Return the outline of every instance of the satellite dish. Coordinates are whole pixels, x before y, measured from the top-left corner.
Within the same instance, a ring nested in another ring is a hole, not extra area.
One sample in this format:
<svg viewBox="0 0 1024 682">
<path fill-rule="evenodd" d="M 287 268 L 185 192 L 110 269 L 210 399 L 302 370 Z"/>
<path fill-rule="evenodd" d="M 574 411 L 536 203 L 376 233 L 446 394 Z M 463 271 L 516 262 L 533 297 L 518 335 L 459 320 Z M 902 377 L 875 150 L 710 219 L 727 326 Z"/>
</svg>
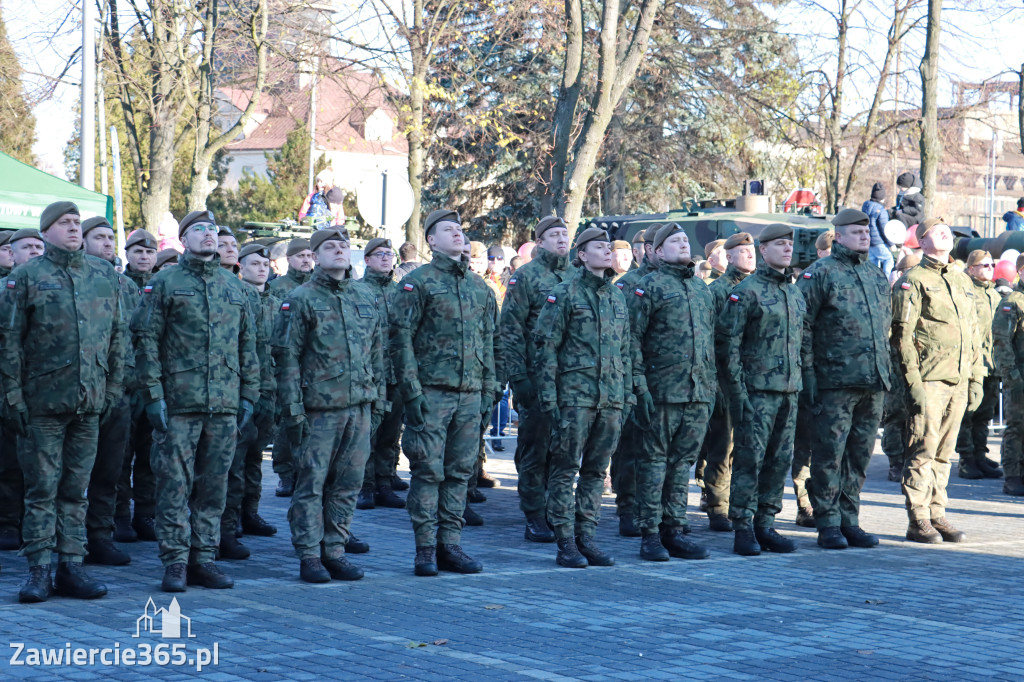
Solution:
<svg viewBox="0 0 1024 682">
<path fill-rule="evenodd" d="M 407 180 L 403 177 L 385 171 L 378 174 L 369 175 L 357 185 L 357 206 L 359 214 L 365 222 L 375 228 L 397 227 L 403 225 L 412 214 L 414 199 L 413 189 Z"/>
</svg>

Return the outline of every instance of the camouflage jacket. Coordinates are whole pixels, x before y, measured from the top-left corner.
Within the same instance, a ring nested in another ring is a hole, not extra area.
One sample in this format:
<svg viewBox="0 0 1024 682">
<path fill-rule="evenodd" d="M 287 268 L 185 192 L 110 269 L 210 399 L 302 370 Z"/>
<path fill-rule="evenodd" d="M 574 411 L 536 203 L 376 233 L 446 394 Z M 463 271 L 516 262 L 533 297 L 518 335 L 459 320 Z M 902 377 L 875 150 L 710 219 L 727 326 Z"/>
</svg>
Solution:
<svg viewBox="0 0 1024 682">
<path fill-rule="evenodd" d="M 724 392 L 731 397 L 744 394 L 748 391 L 799 392 L 802 386 L 801 349 L 805 304 L 799 289 L 791 281 L 791 271 L 781 273 L 761 262 L 754 273 L 733 288 L 716 325 L 716 347 L 720 355 L 718 364 L 723 370 Z"/>
<path fill-rule="evenodd" d="M 891 385 L 889 332 L 892 319 L 889 284 L 883 272 L 869 261 L 866 253 L 858 253 L 836 242 L 830 256 L 817 261 L 799 277 L 797 282 L 806 303 L 806 313 L 803 325 L 802 360 L 804 368 L 814 368 L 818 389 L 848 388 L 862 388 L 888 391 Z"/>
<path fill-rule="evenodd" d="M 600 277 L 580 267 L 573 277 L 551 289 L 534 329 L 531 362 L 539 403 L 598 408 L 622 408 L 626 402 L 632 402 L 632 372 L 626 372 L 631 362 L 629 325 L 625 300 L 609 276 Z"/>
<path fill-rule="evenodd" d="M 246 292 L 249 301 L 251 317 L 255 334 L 256 353 L 260 364 L 260 391 L 261 397 L 275 398 L 276 392 L 276 372 L 270 342 L 274 318 L 281 302 L 267 287 L 261 292 L 253 285 L 243 281 L 242 285 Z"/>
<path fill-rule="evenodd" d="M 694 264 L 684 265 L 663 264 L 656 270 L 641 279 L 634 291 L 625 294 L 630 316 L 633 385 L 635 393 L 639 395 L 649 390 L 656 403 L 714 402 L 717 386 L 714 349 L 714 313 L 712 296 L 703 282 L 694 277 Z"/>
<path fill-rule="evenodd" d="M 129 278 L 138 288 L 140 291 L 148 282 L 154 273 L 152 271 L 140 272 L 132 270 L 130 266 L 126 266 L 123 274 Z"/>
<path fill-rule="evenodd" d="M 256 332 L 242 282 L 219 266 L 219 256 L 206 263 L 187 252 L 180 257 L 178 266 L 161 270 L 147 282 L 131 323 L 136 351 L 136 370 L 143 400 L 146 404 L 164 399 L 171 414 L 205 413 L 216 414 L 237 414 L 240 397 L 255 403 L 259 399 L 260 369 L 256 348 Z"/>
<path fill-rule="evenodd" d="M 501 347 L 500 327 L 500 314 L 501 306 L 497 294 L 486 278 L 481 278 L 487 286 L 489 293 L 485 313 L 486 321 L 482 323 L 485 328 L 481 330 L 481 334 L 489 334 L 492 342 L 493 370 L 494 380 L 497 390 L 502 390 L 507 380 L 505 367 L 502 360 L 503 356 L 503 351 Z M 502 397 L 496 393 L 490 398 L 484 397 L 495 402 Z M 467 277 L 471 275 L 476 276 L 475 273 L 468 272 Z"/>
<path fill-rule="evenodd" d="M 390 351 L 397 381 L 405 401 L 421 395 L 423 386 L 462 392 L 480 392 L 485 402 L 489 402 L 497 390 L 493 352 L 493 319 L 488 312 L 488 298 L 492 293 L 480 277 L 468 277 L 466 259 L 455 260 L 438 252 L 430 262 L 415 269 L 402 279 L 395 301 L 390 336 Z"/>
<path fill-rule="evenodd" d="M 47 243 L 43 255 L 15 268 L 8 277 L 0 303 L 0 369 L 7 403 L 14 406 L 26 406 L 30 415 L 63 415 L 100 412 L 104 407 L 106 394 L 116 395 L 123 392 L 127 313 L 122 304 L 116 271 L 109 263 L 80 251 L 70 252 Z"/>
<path fill-rule="evenodd" d="M 501 313 L 500 328 L 504 364 L 509 380 L 516 380 L 528 375 L 531 369 L 527 349 L 540 312 L 549 293 L 555 286 L 572 276 L 573 270 L 569 268 L 568 256 L 559 256 L 538 246 L 531 261 L 518 270 L 509 280 Z"/>
<path fill-rule="evenodd" d="M 395 297 L 400 289 L 399 284 L 393 278 L 394 271 L 384 274 L 379 273 L 367 268 L 361 281 L 372 291 L 381 320 L 381 325 L 384 348 L 384 369 L 387 385 L 395 385 L 396 381 L 394 369 L 390 355 L 389 346 L 389 334 Z"/>
<path fill-rule="evenodd" d="M 278 397 L 285 417 L 299 416 L 309 410 L 336 410 L 376 401 L 385 401 L 386 389 L 383 331 L 373 292 L 369 287 L 348 277 L 339 281 L 318 268 L 307 283 L 295 289 L 280 306 L 273 335 L 274 355 L 277 361 Z"/>
<path fill-rule="evenodd" d="M 995 313 L 992 325 L 993 355 L 998 374 L 1002 377 L 1008 388 L 1024 388 L 1024 288 L 1019 280 L 1012 292 L 1001 301 Z"/>
<path fill-rule="evenodd" d="M 0 266 L 0 278 L 5 278 L 11 273 L 12 269 L 13 268 L 9 268 Z"/>
<path fill-rule="evenodd" d="M 942 381 L 953 385 L 968 379 L 981 381 L 985 375 L 977 326 L 976 293 L 969 277 L 951 263 L 941 263 L 933 257 L 925 255 L 920 265 L 909 270 L 897 281 L 892 290 L 893 308 L 893 331 L 891 339 L 909 386 L 921 381 Z"/>
<path fill-rule="evenodd" d="M 280 299 L 285 299 L 296 288 L 310 279 L 312 273 L 302 272 L 289 267 L 285 275 L 276 278 L 266 284 L 272 293 Z"/>
<path fill-rule="evenodd" d="M 129 330 L 129 323 L 140 298 L 141 290 L 128 276 L 122 273 L 117 274 L 122 313 L 124 321 L 124 348 L 125 354 L 124 387 L 126 391 L 134 391 L 137 386 L 137 380 L 135 374 L 135 359 L 134 348 Z"/>
<path fill-rule="evenodd" d="M 1001 296 L 995 289 L 994 282 L 986 282 L 972 278 L 972 282 L 975 288 L 978 331 L 981 339 L 982 349 L 982 358 L 986 371 L 986 376 L 994 376 L 998 375 L 993 355 L 993 321 L 995 312 L 999 307 L 1003 300 Z"/>
<path fill-rule="evenodd" d="M 722 312 L 729 295 L 734 287 L 748 277 L 751 273 L 746 273 L 734 265 L 730 264 L 724 273 L 720 276 L 707 284 L 708 290 L 712 294 L 714 309 L 716 316 Z"/>
<path fill-rule="evenodd" d="M 647 258 L 637 268 L 628 271 L 620 277 L 613 277 L 613 283 L 625 296 L 634 291 L 638 283 L 642 278 L 658 269 Z"/>
</svg>

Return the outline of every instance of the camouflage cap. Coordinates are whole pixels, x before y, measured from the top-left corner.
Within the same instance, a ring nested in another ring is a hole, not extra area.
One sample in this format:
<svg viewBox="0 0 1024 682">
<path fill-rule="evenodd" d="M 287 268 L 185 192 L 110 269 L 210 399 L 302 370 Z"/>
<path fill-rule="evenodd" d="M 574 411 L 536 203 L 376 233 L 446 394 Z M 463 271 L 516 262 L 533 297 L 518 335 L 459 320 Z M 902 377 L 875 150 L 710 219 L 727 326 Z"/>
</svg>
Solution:
<svg viewBox="0 0 1024 682">
<path fill-rule="evenodd" d="M 132 232 L 126 241 L 125 249 L 127 249 L 137 245 L 155 250 L 158 249 L 158 243 L 155 237 L 150 233 L 144 229 L 139 228 Z"/>
<path fill-rule="evenodd" d="M 180 254 L 178 251 L 172 248 L 162 250 L 157 254 L 154 267 L 158 269 L 166 265 L 172 261 L 176 262 Z"/>
<path fill-rule="evenodd" d="M 75 203 L 68 201 L 59 201 L 50 204 L 44 209 L 40 217 L 40 231 L 44 231 L 51 227 L 62 215 L 69 214 L 80 215 L 79 209 Z"/>
<path fill-rule="evenodd" d="M 826 230 L 817 237 L 815 241 L 815 248 L 820 251 L 832 249 L 835 237 L 835 233 L 831 230 Z"/>
<path fill-rule="evenodd" d="M 0 232 L 0 246 L 8 244 L 12 235 L 14 234 L 14 231 L 9 229 L 2 229 Z"/>
<path fill-rule="evenodd" d="M 429 236 L 436 224 L 443 221 L 450 221 L 461 225 L 461 219 L 459 215 L 456 211 L 447 209 L 437 209 L 428 214 L 424 222 L 424 236 Z"/>
<path fill-rule="evenodd" d="M 286 255 L 290 257 L 298 254 L 306 250 L 311 250 L 310 241 L 304 238 L 293 238 L 288 245 Z"/>
<path fill-rule="evenodd" d="M 540 220 L 534 229 L 534 239 L 540 239 L 544 232 L 553 228 L 567 228 L 567 226 L 563 219 L 557 216 L 546 216 Z"/>
<path fill-rule="evenodd" d="M 719 239 L 711 242 L 705 245 L 704 252 L 706 259 L 710 258 L 711 254 L 719 248 L 724 246 L 727 240 Z"/>
<path fill-rule="evenodd" d="M 178 238 L 180 239 L 190 227 L 200 224 L 216 225 L 216 221 L 212 212 L 207 210 L 200 210 L 198 211 L 193 211 L 186 215 L 179 224 L 178 231 Z"/>
<path fill-rule="evenodd" d="M 369 256 L 376 250 L 382 247 L 392 248 L 391 240 L 384 238 L 374 238 L 369 241 L 364 249 L 364 258 Z"/>
<path fill-rule="evenodd" d="M 485 257 L 486 253 L 486 249 L 485 245 L 481 242 L 477 241 L 470 241 L 470 258 L 478 258 Z"/>
<path fill-rule="evenodd" d="M 314 232 L 310 239 L 310 249 L 315 253 L 325 241 L 335 240 L 347 243 L 350 241 L 349 235 L 346 229 L 337 227 L 333 227 L 320 230 Z"/>
<path fill-rule="evenodd" d="M 685 231 L 678 223 L 669 223 L 664 225 L 657 231 L 652 245 L 654 249 L 658 249 L 668 237 L 676 233 Z"/>
<path fill-rule="evenodd" d="M 967 267 L 971 267 L 977 265 L 986 258 L 992 258 L 990 253 L 988 251 L 981 249 L 975 249 L 970 252 L 967 259 L 966 264 Z"/>
<path fill-rule="evenodd" d="M 631 250 L 631 244 L 623 240 L 615 240 L 612 245 L 613 250 Z"/>
<path fill-rule="evenodd" d="M 218 237 L 222 236 L 226 236 L 235 237 L 233 231 L 229 227 L 222 225 L 218 225 Z"/>
<path fill-rule="evenodd" d="M 902 272 L 907 270 L 920 264 L 922 258 L 921 254 L 915 252 L 911 252 L 902 257 L 895 267 L 895 269 Z"/>
<path fill-rule="evenodd" d="M 9 244 L 13 244 L 18 241 L 28 238 L 32 238 L 43 241 L 42 235 L 40 231 L 33 228 L 23 228 L 14 232 L 11 236 L 8 242 Z"/>
<path fill-rule="evenodd" d="M 611 240 L 607 232 L 601 228 L 593 227 L 589 227 L 579 234 L 576 241 L 575 247 L 577 251 L 581 250 L 584 245 L 590 242 L 599 241 L 610 242 Z"/>
<path fill-rule="evenodd" d="M 933 217 L 920 222 L 917 226 L 915 232 L 918 242 L 926 236 L 930 230 L 939 225 L 945 225 L 943 217 Z"/>
<path fill-rule="evenodd" d="M 859 210 L 851 208 L 845 208 L 835 215 L 831 221 L 834 226 L 858 225 L 866 225 L 870 222 L 867 214 Z"/>
<path fill-rule="evenodd" d="M 722 248 L 728 251 L 739 246 L 749 245 L 753 245 L 754 241 L 751 235 L 747 232 L 739 232 L 732 235 L 727 239 L 725 241 Z"/>
<path fill-rule="evenodd" d="M 773 223 L 763 228 L 757 240 L 761 245 L 779 239 L 792 239 L 794 233 L 792 227 L 788 225 L 780 223 Z"/>
<path fill-rule="evenodd" d="M 109 222 L 102 216 L 95 216 L 82 221 L 81 228 L 83 236 L 87 234 L 91 230 L 97 227 L 105 227 L 113 229 Z"/>
<path fill-rule="evenodd" d="M 270 259 L 270 248 L 267 246 L 253 242 L 245 245 L 241 250 L 238 258 L 240 262 L 248 256 L 255 254 L 267 259 Z"/>
</svg>

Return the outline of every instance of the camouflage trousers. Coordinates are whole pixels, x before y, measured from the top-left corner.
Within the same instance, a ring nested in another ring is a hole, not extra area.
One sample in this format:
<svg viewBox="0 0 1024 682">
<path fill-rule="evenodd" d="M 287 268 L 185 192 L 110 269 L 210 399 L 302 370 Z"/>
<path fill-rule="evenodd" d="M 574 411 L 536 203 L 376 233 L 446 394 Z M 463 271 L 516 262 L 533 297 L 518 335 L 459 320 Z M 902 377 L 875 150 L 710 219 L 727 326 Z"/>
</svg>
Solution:
<svg viewBox="0 0 1024 682">
<path fill-rule="evenodd" d="M 153 430 L 144 412 L 141 395 L 134 393 L 131 397 L 132 421 L 128 449 L 117 490 L 117 502 L 115 518 L 128 518 L 132 516 L 132 503 L 134 499 L 134 512 L 136 517 L 154 516 L 156 504 L 156 483 L 151 466 L 151 457 L 153 446 Z"/>
<path fill-rule="evenodd" d="M 22 521 L 24 498 L 24 485 L 21 467 L 18 462 L 17 437 L 5 428 L 0 428 L 0 529 L 8 528 L 20 530 Z"/>
<path fill-rule="evenodd" d="M 387 386 L 387 399 L 391 404 L 391 410 L 383 415 L 379 423 L 375 425 L 371 438 L 371 448 L 364 474 L 364 484 L 369 485 L 390 487 L 398 465 L 404 406 L 397 385 Z"/>
<path fill-rule="evenodd" d="M 1006 424 L 1001 445 L 1001 463 L 1006 478 L 1017 477 L 1024 475 L 1024 404 L 1019 403 L 1019 393 L 1017 399 L 1014 398 L 1014 391 L 1006 391 L 1004 395 L 1003 413 Z"/>
<path fill-rule="evenodd" d="M 815 418 L 812 411 L 814 408 L 808 404 L 805 394 L 801 392 L 798 402 L 791 473 L 794 491 L 799 509 L 808 509 L 812 507 L 808 491 L 808 481 L 811 476 L 811 463 L 814 446 L 814 436 Z"/>
<path fill-rule="evenodd" d="M 275 432 L 275 437 L 273 438 L 272 461 L 272 469 L 280 478 L 293 478 L 293 469 L 291 448 L 287 436 L 284 423 L 278 423 Z"/>
<path fill-rule="evenodd" d="M 460 543 L 468 482 L 477 462 L 480 442 L 481 396 L 479 392 L 459 392 L 424 386 L 423 394 L 427 402 L 424 426 L 415 428 L 406 423 L 402 439 L 402 448 L 409 461 L 412 478 L 406 502 L 414 532 L 417 547 Z"/>
<path fill-rule="evenodd" d="M 200 564 L 213 561 L 220 541 L 220 523 L 225 505 L 228 473 L 234 456 L 237 432 L 236 416 L 232 414 L 173 414 L 168 419 L 168 431 L 153 431 L 154 445 L 151 462 L 157 480 L 155 527 L 161 559 L 164 566 L 186 562 Z"/>
<path fill-rule="evenodd" d="M 881 442 L 883 451 L 889 460 L 890 467 L 903 467 L 908 455 L 910 439 L 909 412 L 908 414 L 906 391 L 902 378 L 897 377 L 893 380 L 891 390 L 885 394 L 883 402 L 883 410 L 882 423 L 883 433 Z"/>
<path fill-rule="evenodd" d="M 343 555 L 350 535 L 349 529 L 370 451 L 371 416 L 369 402 L 343 409 L 309 413 L 307 417 L 310 430 L 306 439 L 297 450 L 292 451 L 295 486 L 288 513 L 293 545 L 300 559 L 327 557 L 337 558 Z"/>
<path fill-rule="evenodd" d="M 966 412 L 960 427 L 955 449 L 959 453 L 961 461 L 978 459 L 986 456 L 988 452 L 989 422 L 997 416 L 1000 388 L 1000 381 L 998 377 L 985 377 L 983 385 L 983 396 L 981 404 L 975 412 Z"/>
<path fill-rule="evenodd" d="M 560 407 L 561 421 L 553 430 L 547 489 L 546 516 L 558 539 L 570 538 L 574 535 L 594 535 L 599 521 L 605 475 L 619 439 L 622 419 L 622 408 L 601 409 L 570 406 Z M 574 496 L 572 483 L 578 475 Z"/>
<path fill-rule="evenodd" d="M 88 504 L 86 519 L 87 536 L 89 540 L 111 539 L 113 533 L 119 482 L 125 466 L 131 429 L 131 406 L 127 396 L 123 396 L 117 406 L 113 408 L 99 421 L 97 453 L 89 482 L 87 494 Z"/>
<path fill-rule="evenodd" d="M 651 430 L 642 432 L 642 448 L 638 449 L 636 464 L 636 517 L 638 527 L 644 532 L 656 532 L 660 527 L 664 529 L 681 528 L 687 526 L 686 510 L 688 501 L 690 469 L 694 464 L 703 441 L 711 409 L 710 403 L 686 403 L 682 404 L 656 404 Z"/>
<path fill-rule="evenodd" d="M 747 423 L 738 427 L 733 455 L 729 515 L 735 529 L 754 527 L 773 527 L 775 516 L 781 511 L 786 474 L 791 468 L 798 398 L 798 393 L 763 392 L 751 391 L 748 396 L 754 412 L 751 416 L 743 415 Z"/>
<path fill-rule="evenodd" d="M 520 509 L 528 519 L 545 514 L 547 481 L 550 455 L 551 425 L 546 415 L 536 407 L 527 408 L 519 406 L 519 429 L 514 459 L 518 477 L 517 485 Z"/>
<path fill-rule="evenodd" d="M 623 422 L 617 447 L 611 458 L 610 474 L 613 490 L 615 494 L 617 515 L 621 517 L 639 517 L 635 509 L 637 497 L 637 467 L 644 445 L 644 432 L 637 424 L 632 413 L 632 408 L 627 408 L 623 413 Z"/>
<path fill-rule="evenodd" d="M 817 528 L 859 526 L 860 495 L 877 436 L 878 425 L 882 414 L 883 391 L 862 389 L 819 390 L 814 422 L 814 445 L 811 460 L 811 479 L 810 496 Z"/>
<path fill-rule="evenodd" d="M 701 451 L 704 461 L 703 469 L 700 473 L 703 481 L 703 488 L 707 497 L 708 515 L 727 515 L 729 508 L 733 453 L 733 431 L 726 397 L 719 391 L 711 414 Z"/>
<path fill-rule="evenodd" d="M 272 419 L 249 422 L 244 431 L 238 434 L 233 458 L 229 469 L 224 511 L 221 518 L 221 535 L 235 532 L 242 512 L 257 512 L 262 491 L 262 466 L 263 452 L 269 443 L 273 434 L 274 424 Z"/>
<path fill-rule="evenodd" d="M 52 552 L 57 551 L 62 561 L 80 561 L 85 554 L 87 498 L 85 493 L 96 456 L 99 418 L 97 414 L 30 417 L 28 437 L 18 439 L 18 458 L 24 477 L 24 514 L 20 555 L 27 557 L 30 566 L 50 564 Z"/>
<path fill-rule="evenodd" d="M 950 471 L 950 463 L 959 429 L 968 400 L 968 381 L 964 380 L 954 386 L 940 381 L 924 381 L 927 398 L 923 413 L 911 411 L 910 422 L 911 437 L 908 457 L 903 470 L 902 486 L 910 521 L 944 518 L 948 499 L 946 490 Z"/>
</svg>

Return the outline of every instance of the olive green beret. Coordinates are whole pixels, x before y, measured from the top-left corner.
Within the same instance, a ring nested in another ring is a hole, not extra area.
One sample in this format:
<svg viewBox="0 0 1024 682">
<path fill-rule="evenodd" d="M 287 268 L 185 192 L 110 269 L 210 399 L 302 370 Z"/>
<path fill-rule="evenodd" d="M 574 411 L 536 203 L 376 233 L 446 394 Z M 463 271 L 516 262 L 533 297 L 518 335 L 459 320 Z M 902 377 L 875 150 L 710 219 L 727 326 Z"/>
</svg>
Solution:
<svg viewBox="0 0 1024 682">
<path fill-rule="evenodd" d="M 0 231 L 0 246 L 6 245 L 10 240 L 11 236 L 14 234 L 14 230 L 4 229 Z"/>
<path fill-rule="evenodd" d="M 137 245 L 154 250 L 158 248 L 158 243 L 156 239 L 152 234 L 145 230 L 140 228 L 132 232 L 129 236 L 126 242 L 126 250 L 131 247 Z"/>
<path fill-rule="evenodd" d="M 944 219 L 940 217 L 932 217 L 934 218 L 929 218 L 919 223 L 915 231 L 915 234 L 919 242 L 925 237 L 930 230 L 940 224 L 944 224 Z"/>
<path fill-rule="evenodd" d="M 162 250 L 157 254 L 154 267 L 158 269 L 166 265 L 172 261 L 176 263 L 180 253 L 176 250 L 172 248 Z"/>
<path fill-rule="evenodd" d="M 921 253 L 911 252 L 900 259 L 895 268 L 897 270 L 902 272 L 907 270 L 920 264 L 922 258 Z"/>
<path fill-rule="evenodd" d="M 207 224 L 216 226 L 216 222 L 213 213 L 207 210 L 201 210 L 197 211 L 193 211 L 186 215 L 179 224 L 178 233 L 179 240 L 191 226 L 201 224 Z"/>
<path fill-rule="evenodd" d="M 676 223 L 669 223 L 662 226 L 657 232 L 652 245 L 655 250 L 660 247 L 668 237 L 678 232 L 684 231 L 680 225 Z"/>
<path fill-rule="evenodd" d="M 739 232 L 732 235 L 724 242 L 723 247 L 726 251 L 736 247 L 746 245 L 753 245 L 754 241 L 751 235 L 747 232 Z"/>
<path fill-rule="evenodd" d="M 657 233 L 663 225 L 662 223 L 656 223 L 651 225 L 644 231 L 643 242 L 646 244 L 652 244 L 655 238 Z"/>
<path fill-rule="evenodd" d="M 861 225 L 867 225 L 869 221 L 869 216 L 865 213 L 859 210 L 852 208 L 845 208 L 835 215 L 831 221 L 834 226 Z"/>
<path fill-rule="evenodd" d="M 792 239 L 794 233 L 792 227 L 788 225 L 780 223 L 774 223 L 763 228 L 758 237 L 758 242 L 761 244 L 780 239 Z"/>
<path fill-rule="evenodd" d="M 306 250 L 311 250 L 310 241 L 303 238 L 294 238 L 289 242 L 286 254 L 290 257 L 298 254 Z"/>
<path fill-rule="evenodd" d="M 638 230 L 632 237 L 632 244 L 639 244 L 637 243 L 643 244 L 645 238 L 644 236 L 646 231 L 642 230 Z"/>
<path fill-rule="evenodd" d="M 578 235 L 575 246 L 578 252 L 586 244 L 593 241 L 599 241 L 610 242 L 611 240 L 607 232 L 601 228 L 591 227 L 586 229 Z"/>
<path fill-rule="evenodd" d="M 239 262 L 248 256 L 255 254 L 267 259 L 270 259 L 270 248 L 267 246 L 253 242 L 245 245 L 241 250 L 239 254 Z"/>
<path fill-rule="evenodd" d="M 33 228 L 23 228 L 14 232 L 7 243 L 12 244 L 26 238 L 32 238 L 43 241 L 42 235 L 40 231 Z"/>
<path fill-rule="evenodd" d="M 834 241 L 835 235 L 832 230 L 826 230 L 819 235 L 816 239 L 815 244 L 816 249 L 820 251 L 823 250 L 828 250 L 832 248 Z"/>
<path fill-rule="evenodd" d="M 991 254 L 987 251 L 982 249 L 975 249 L 969 253 L 966 263 L 967 267 L 975 266 L 987 257 L 991 258 Z"/>
<path fill-rule="evenodd" d="M 43 211 L 40 218 L 40 231 L 45 231 L 62 216 L 66 214 L 71 214 L 80 215 L 79 208 L 73 202 L 67 201 L 60 201 L 49 204 Z"/>
<path fill-rule="evenodd" d="M 623 240 L 615 240 L 612 245 L 613 250 L 631 250 L 631 244 Z"/>
<path fill-rule="evenodd" d="M 81 228 L 83 236 L 87 234 L 91 230 L 97 227 L 106 227 L 112 229 L 112 227 L 104 216 L 96 216 L 81 222 Z"/>
<path fill-rule="evenodd" d="M 367 244 L 364 250 L 364 258 L 369 256 L 377 249 L 384 247 L 392 248 L 391 240 L 379 237 L 370 240 Z"/>
<path fill-rule="evenodd" d="M 540 239 L 544 232 L 553 228 L 567 228 L 567 226 L 562 218 L 555 216 L 546 216 L 540 220 L 534 229 L 534 239 L 536 240 Z"/>
<path fill-rule="evenodd" d="M 218 236 L 226 236 L 235 237 L 234 232 L 228 227 L 221 224 L 218 228 Z"/>
<path fill-rule="evenodd" d="M 456 211 L 447 209 L 438 209 L 428 214 L 424 223 L 424 235 L 429 236 L 432 230 L 437 223 L 444 221 L 449 221 L 461 225 L 461 220 L 459 215 Z"/>
<path fill-rule="evenodd" d="M 727 240 L 718 239 L 711 242 L 705 245 L 704 254 L 705 252 L 705 258 L 709 259 L 712 253 L 716 250 L 721 247 L 725 244 Z"/>
<path fill-rule="evenodd" d="M 331 240 L 335 240 L 348 243 L 350 241 L 348 233 L 345 228 L 333 227 L 320 230 L 314 232 L 310 239 L 310 249 L 315 252 L 325 242 Z"/>
</svg>

